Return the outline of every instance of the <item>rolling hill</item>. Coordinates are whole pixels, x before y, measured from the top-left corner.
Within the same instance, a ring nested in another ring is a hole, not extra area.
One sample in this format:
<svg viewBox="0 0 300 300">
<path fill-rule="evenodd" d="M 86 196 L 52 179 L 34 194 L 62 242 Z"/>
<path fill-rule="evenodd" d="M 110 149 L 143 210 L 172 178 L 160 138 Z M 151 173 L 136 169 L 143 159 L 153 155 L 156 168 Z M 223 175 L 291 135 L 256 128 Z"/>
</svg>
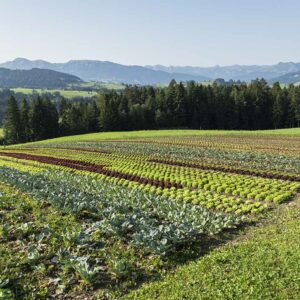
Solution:
<svg viewBox="0 0 300 300">
<path fill-rule="evenodd" d="M 285 84 L 296 84 L 300 82 L 300 71 L 298 72 L 288 73 L 284 75 L 270 79 L 269 82 L 269 83 L 273 83 L 278 82 Z"/>
<path fill-rule="evenodd" d="M 75 76 L 51 70 L 42 69 L 34 68 L 30 70 L 12 70 L 4 68 L 0 68 L 0 88 L 17 88 L 15 87 L 24 88 L 64 88 L 71 84 L 76 84 L 82 82 L 82 80 Z"/>
<path fill-rule="evenodd" d="M 77 76 L 86 81 L 118 82 L 122 83 L 147 85 L 148 84 L 167 84 L 173 79 L 180 81 L 194 80 L 199 82 L 211 79 L 205 76 L 179 73 L 171 73 L 139 66 L 131 66 L 123 65 L 107 61 L 85 60 L 72 60 L 66 63 L 51 63 L 41 60 L 36 60 L 32 61 L 24 58 L 18 58 L 12 61 L 0 64 L 0 67 L 16 70 L 16 69 L 27 70 L 34 68 L 42 68 L 70 74 Z"/>
</svg>

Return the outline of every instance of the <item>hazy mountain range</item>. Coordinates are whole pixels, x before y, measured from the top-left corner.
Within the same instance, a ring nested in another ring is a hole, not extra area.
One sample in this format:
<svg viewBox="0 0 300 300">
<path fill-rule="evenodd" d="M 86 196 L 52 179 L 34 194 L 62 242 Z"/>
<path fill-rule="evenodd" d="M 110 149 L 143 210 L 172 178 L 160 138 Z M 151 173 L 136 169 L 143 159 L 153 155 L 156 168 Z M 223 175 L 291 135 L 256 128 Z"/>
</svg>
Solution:
<svg viewBox="0 0 300 300">
<path fill-rule="evenodd" d="M 274 65 L 243 65 L 221 66 L 208 67 L 176 66 L 170 66 L 166 67 L 161 65 L 149 66 L 148 67 L 154 70 L 166 71 L 171 73 L 176 72 L 184 73 L 194 75 L 198 75 L 200 74 L 214 79 L 218 78 L 222 78 L 226 80 L 233 80 L 250 81 L 257 78 L 264 78 L 268 80 L 279 77 L 288 73 L 300 72 L 300 63 L 287 62 L 285 63 L 281 62 Z"/>
<path fill-rule="evenodd" d="M 298 71 L 299 72 L 288 73 L 278 77 L 273 78 L 268 82 L 273 83 L 278 82 L 288 84 L 296 83 L 300 83 L 300 72 Z"/>
<path fill-rule="evenodd" d="M 11 69 L 22 69 L 27 70 L 35 68 L 47 69 L 71 74 L 77 76 L 86 81 L 118 82 L 132 84 L 154 84 L 163 83 L 161 84 L 169 83 L 173 78 L 180 81 L 186 81 L 190 80 L 201 81 L 210 79 L 207 76 L 187 74 L 173 73 L 157 70 L 153 70 L 142 66 L 128 66 L 106 61 L 84 60 L 72 60 L 66 63 L 51 63 L 41 60 L 35 60 L 33 61 L 22 58 L 18 58 L 12 61 L 0 64 L 0 67 L 3 67 Z"/>
<path fill-rule="evenodd" d="M 0 67 L 16 70 L 29 70 L 35 68 L 46 69 L 69 74 L 76 76 L 85 81 L 91 81 L 114 82 L 145 85 L 148 84 L 168 84 L 172 78 L 178 81 L 183 81 L 194 80 L 199 82 L 207 80 L 214 80 L 218 78 L 222 78 L 226 80 L 239 80 L 248 82 L 257 78 L 264 78 L 271 83 L 278 81 L 282 83 L 295 83 L 300 81 L 298 75 L 300 75 L 300 63 L 289 62 L 283 63 L 283 62 L 273 65 L 243 65 L 221 66 L 208 67 L 178 66 L 165 66 L 161 65 L 149 66 L 128 66 L 107 61 L 85 60 L 74 60 L 64 63 L 52 63 L 42 60 L 30 60 L 23 58 L 18 58 L 12 61 L 1 63 Z"/>
</svg>

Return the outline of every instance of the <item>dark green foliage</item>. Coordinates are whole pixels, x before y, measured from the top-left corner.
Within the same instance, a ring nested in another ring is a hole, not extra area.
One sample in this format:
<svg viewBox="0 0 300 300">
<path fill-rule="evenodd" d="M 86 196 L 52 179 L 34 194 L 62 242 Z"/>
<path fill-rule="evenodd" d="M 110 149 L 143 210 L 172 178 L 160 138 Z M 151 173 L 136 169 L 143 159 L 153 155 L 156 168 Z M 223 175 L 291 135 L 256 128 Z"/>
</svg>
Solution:
<svg viewBox="0 0 300 300">
<path fill-rule="evenodd" d="M 292 117 L 294 117 L 293 121 L 296 126 L 299 127 L 300 125 L 300 87 L 298 86 L 297 88 L 293 88 L 293 92 L 291 96 L 291 108 L 290 108 L 292 112 L 291 113 Z"/>
<path fill-rule="evenodd" d="M 27 101 L 23 99 L 20 105 L 20 109 L 15 97 L 11 96 L 8 101 L 6 115 L 4 123 L 4 134 L 5 142 L 9 144 L 40 140 L 55 137 L 59 135 L 59 116 L 55 106 L 48 98 L 42 99 L 40 96 L 29 105 Z"/>
<path fill-rule="evenodd" d="M 193 82 L 189 82 L 185 85 L 172 80 L 167 88 L 127 86 L 123 92 L 106 91 L 99 95 L 96 100 L 84 101 L 68 101 L 62 99 L 57 108 L 51 101 L 39 97 L 30 104 L 29 119 L 27 104 L 23 101 L 21 105 L 21 115 L 13 117 L 12 111 L 17 111 L 15 106 L 8 109 L 9 120 L 7 124 L 6 135 L 8 143 L 12 143 L 44 139 L 59 136 L 78 134 L 101 131 L 117 131 L 151 129 L 168 128 L 215 129 L 236 129 L 251 130 L 296 127 L 300 127 L 300 86 L 291 86 L 282 89 L 279 84 L 274 84 L 271 88 L 264 79 L 252 81 L 249 85 L 241 84 L 223 85 L 216 82 L 212 85 L 206 86 Z"/>
<path fill-rule="evenodd" d="M 254 80 L 250 85 L 243 84 L 223 85 L 215 83 L 211 86 L 206 86 L 189 81 L 185 86 L 172 80 L 167 88 L 161 88 L 129 86 L 121 94 L 113 91 L 100 95 L 98 101 L 100 114 L 99 121 L 100 130 L 106 131 L 166 128 L 220 129 L 249 129 L 247 130 L 282 128 L 299 126 L 300 114 L 300 87 L 291 86 L 287 88 L 281 88 L 279 84 L 275 84 L 272 88 L 268 86 L 266 80 Z"/>
<path fill-rule="evenodd" d="M 12 96 L 15 96 L 13 92 L 11 90 L 7 89 L 0 89 L 0 123 L 2 124 L 4 120 L 5 114 L 7 107 L 8 98 Z"/>
<path fill-rule="evenodd" d="M 38 140 L 50 138 L 58 136 L 58 114 L 56 108 L 52 102 L 48 99 L 43 99 L 39 97 L 33 101 L 30 109 L 29 116 L 29 121 L 31 130 L 32 140 Z"/>
<path fill-rule="evenodd" d="M 71 135 L 84 133 L 91 132 L 97 132 L 99 127 L 98 125 L 99 115 L 100 113 L 97 105 L 94 101 L 90 102 L 79 102 L 77 103 L 69 102 L 63 99 L 59 106 L 59 131 L 60 135 Z"/>
<path fill-rule="evenodd" d="M 21 141 L 21 134 L 22 129 L 20 117 L 20 113 L 18 105 L 16 100 L 12 95 L 8 100 L 3 129 L 4 129 L 4 136 L 7 143 L 17 143 Z"/>
<path fill-rule="evenodd" d="M 87 130 L 90 132 L 96 132 L 98 129 L 98 124 L 99 110 L 95 102 L 91 102 L 93 103 L 86 104 L 86 112 L 85 116 L 87 124 Z"/>
<path fill-rule="evenodd" d="M 21 131 L 21 141 L 24 142 L 30 140 L 31 134 L 30 124 L 29 117 L 29 107 L 28 103 L 26 99 L 23 99 L 20 105 L 20 113 Z"/>
</svg>

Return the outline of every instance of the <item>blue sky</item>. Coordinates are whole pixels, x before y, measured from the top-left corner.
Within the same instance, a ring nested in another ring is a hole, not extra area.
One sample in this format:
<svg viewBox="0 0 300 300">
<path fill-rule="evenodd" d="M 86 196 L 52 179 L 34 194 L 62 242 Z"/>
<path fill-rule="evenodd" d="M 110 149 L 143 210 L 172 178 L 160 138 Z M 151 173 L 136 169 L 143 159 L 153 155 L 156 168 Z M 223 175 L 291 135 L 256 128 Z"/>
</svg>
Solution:
<svg viewBox="0 0 300 300">
<path fill-rule="evenodd" d="M 43 59 L 55 62 L 63 62 L 72 59 L 91 59 L 108 60 L 125 64 L 136 64 L 143 65 L 150 64 L 206 66 L 240 64 L 272 64 L 281 61 L 300 61 L 300 0 L 279 1 L 275 0 L 254 0 L 250 1 L 238 0 L 75 0 L 0 0 L 0 62 L 20 57 L 32 59 Z"/>
</svg>

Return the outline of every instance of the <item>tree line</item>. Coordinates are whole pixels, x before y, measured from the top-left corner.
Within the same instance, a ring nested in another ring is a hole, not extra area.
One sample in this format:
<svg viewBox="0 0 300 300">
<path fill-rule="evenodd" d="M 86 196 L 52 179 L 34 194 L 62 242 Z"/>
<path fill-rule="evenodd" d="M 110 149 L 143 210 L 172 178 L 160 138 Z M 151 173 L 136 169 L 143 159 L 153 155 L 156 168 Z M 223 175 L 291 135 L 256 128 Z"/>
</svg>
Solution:
<svg viewBox="0 0 300 300">
<path fill-rule="evenodd" d="M 47 97 L 43 98 L 39 96 L 31 101 L 24 99 L 19 103 L 12 94 L 8 100 L 3 126 L 4 136 L 4 143 L 11 144 L 42 140 L 62 136 L 91 132 L 96 132 L 99 128 L 98 124 L 99 112 L 95 101 L 73 102 L 63 99 L 58 103 L 53 102 Z"/>
<path fill-rule="evenodd" d="M 300 126 L 300 86 L 282 87 L 277 83 L 270 87 L 263 79 L 254 81 L 249 84 L 242 84 L 224 85 L 216 83 L 209 85 L 198 84 L 192 81 L 185 84 L 172 80 L 167 88 L 158 88 L 151 86 L 127 86 L 123 92 L 107 91 L 99 94 L 93 101 L 73 102 L 62 99 L 57 105 L 47 98 L 39 97 L 29 103 L 25 98 L 19 104 L 13 96 L 9 98 L 4 123 L 4 130 L 6 143 L 15 143 L 40 140 L 60 136 L 102 131 L 113 131 L 168 128 L 215 129 L 242 129 L 246 130 L 271 129 Z"/>
</svg>

